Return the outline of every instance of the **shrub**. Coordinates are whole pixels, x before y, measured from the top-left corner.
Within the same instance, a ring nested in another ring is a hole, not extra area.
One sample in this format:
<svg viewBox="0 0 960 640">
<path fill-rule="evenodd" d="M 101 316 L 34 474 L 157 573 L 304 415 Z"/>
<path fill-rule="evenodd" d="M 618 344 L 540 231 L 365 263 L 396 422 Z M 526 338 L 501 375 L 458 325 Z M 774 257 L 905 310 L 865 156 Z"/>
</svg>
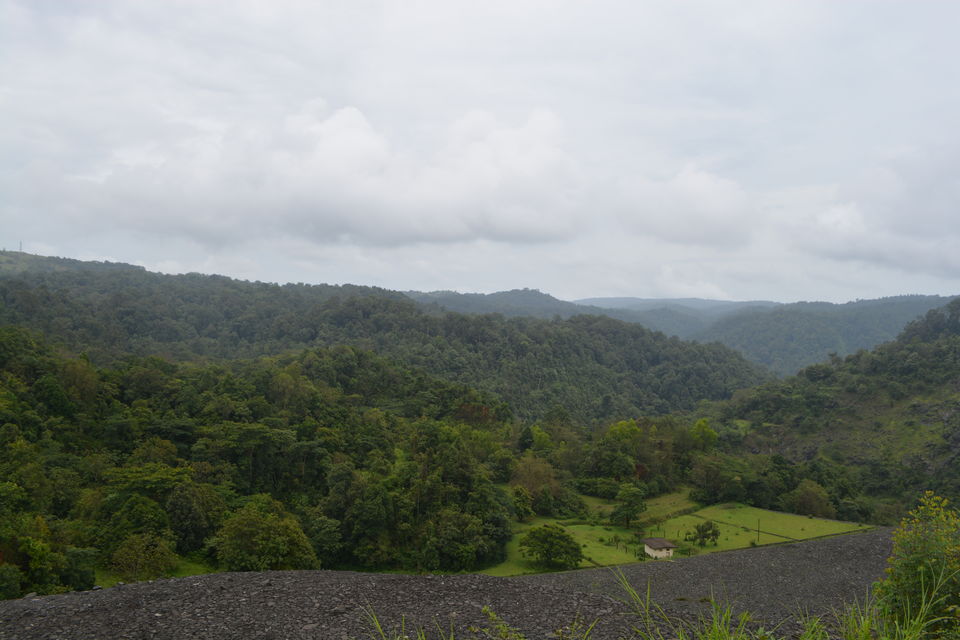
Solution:
<svg viewBox="0 0 960 640">
<path fill-rule="evenodd" d="M 18 567 L 11 564 L 0 564 L 0 599 L 9 599 L 18 598 L 21 594 L 20 582 L 22 578 L 22 574 Z"/>
<path fill-rule="evenodd" d="M 60 580 L 62 584 L 70 587 L 75 590 L 89 590 L 95 585 L 95 568 L 97 553 L 97 549 L 68 548 L 65 553 L 66 565 L 60 575 Z"/>
<path fill-rule="evenodd" d="M 172 550 L 170 541 L 165 538 L 152 533 L 143 533 L 130 535 L 119 545 L 112 557 L 112 566 L 125 580 L 130 581 L 146 580 L 163 576 L 175 569 L 179 559 Z"/>
<path fill-rule="evenodd" d="M 910 512 L 893 534 L 894 546 L 887 570 L 887 578 L 875 586 L 879 605 L 885 617 L 897 623 L 907 623 L 915 619 L 919 611 L 926 611 L 930 629 L 947 635 L 960 632 L 960 514 L 948 507 L 948 501 L 927 491 L 921 499 L 917 508 Z"/>
</svg>

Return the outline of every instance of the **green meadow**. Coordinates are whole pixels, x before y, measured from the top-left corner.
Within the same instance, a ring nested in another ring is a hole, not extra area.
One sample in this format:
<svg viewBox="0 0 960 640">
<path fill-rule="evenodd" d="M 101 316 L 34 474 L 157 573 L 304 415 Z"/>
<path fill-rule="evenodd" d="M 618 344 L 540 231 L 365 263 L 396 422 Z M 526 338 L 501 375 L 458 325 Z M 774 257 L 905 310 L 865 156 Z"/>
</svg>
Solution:
<svg viewBox="0 0 960 640">
<path fill-rule="evenodd" d="M 502 563 L 481 572 L 489 575 L 506 576 L 534 573 L 541 571 L 520 553 L 519 540 L 530 528 L 549 523 L 562 525 L 581 544 L 585 558 L 580 567 L 606 566 L 638 562 L 635 535 L 640 530 L 644 537 L 663 537 L 680 544 L 687 532 L 707 520 L 715 521 L 721 531 L 716 545 L 710 544 L 704 547 L 693 547 L 693 554 L 706 553 L 788 542 L 865 530 L 871 527 L 858 524 L 771 511 L 734 503 L 699 508 L 689 497 L 689 491 L 682 491 L 651 499 L 638 527 L 628 529 L 611 525 L 543 518 L 515 525 L 513 537 L 507 546 L 507 559 Z M 613 501 L 584 497 L 592 513 L 605 518 L 614 505 Z"/>
</svg>

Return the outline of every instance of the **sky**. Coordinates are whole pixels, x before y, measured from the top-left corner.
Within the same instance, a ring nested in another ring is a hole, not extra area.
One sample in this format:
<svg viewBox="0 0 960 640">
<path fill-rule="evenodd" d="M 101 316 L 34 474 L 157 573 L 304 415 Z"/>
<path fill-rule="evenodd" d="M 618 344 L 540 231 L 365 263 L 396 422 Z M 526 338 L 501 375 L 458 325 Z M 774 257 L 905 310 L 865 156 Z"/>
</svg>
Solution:
<svg viewBox="0 0 960 640">
<path fill-rule="evenodd" d="M 125 262 L 168 273 L 202 272 L 270 282 L 353 283 L 401 290 L 487 292 L 529 287 L 566 299 L 602 296 L 844 301 L 902 294 L 960 294 L 960 3 L 950 0 L 484 0 L 204 0 L 0 0 L 0 248 L 81 259 Z"/>
</svg>

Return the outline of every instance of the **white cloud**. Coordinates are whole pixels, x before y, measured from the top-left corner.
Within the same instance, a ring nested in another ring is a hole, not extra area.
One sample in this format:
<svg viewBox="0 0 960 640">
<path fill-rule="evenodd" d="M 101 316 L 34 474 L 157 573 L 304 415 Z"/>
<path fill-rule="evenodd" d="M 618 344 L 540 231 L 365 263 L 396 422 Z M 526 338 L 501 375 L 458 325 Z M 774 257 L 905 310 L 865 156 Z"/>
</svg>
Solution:
<svg viewBox="0 0 960 640">
<path fill-rule="evenodd" d="M 93 3 L 0 0 L 0 234 L 0 245 L 19 242 L 68 255 L 105 256 L 177 270 L 218 270 L 250 278 L 370 282 L 398 288 L 504 289 L 529 285 L 570 295 L 719 295 L 774 298 L 861 297 L 909 291 L 960 291 L 957 242 L 960 83 L 957 4 L 813 0 L 599 2 L 381 2 L 110 0 Z"/>
<path fill-rule="evenodd" d="M 637 234 L 648 235 L 670 242 L 715 245 L 740 245 L 749 242 L 756 219 L 750 197 L 740 185 L 733 181 L 703 170 L 689 163 L 667 181 L 656 181 L 638 177 L 631 181 L 623 181 L 620 186 L 624 198 L 622 215 L 625 225 Z"/>
<path fill-rule="evenodd" d="M 119 147 L 97 164 L 85 167 L 82 174 L 62 176 L 56 191 L 67 194 L 87 212 L 84 223 L 94 228 L 129 227 L 145 232 L 205 238 L 217 245 L 251 234 L 307 236 L 320 243 L 348 241 L 358 245 L 380 245 L 404 242 L 453 242 L 481 238 L 523 243 L 548 241 L 570 235 L 577 227 L 575 215 L 582 206 L 577 165 L 563 147 L 563 123 L 550 111 L 536 110 L 517 125 L 504 124 L 491 114 L 475 111 L 452 123 L 437 151 L 425 158 L 396 147 L 355 107 L 329 108 L 316 99 L 280 120 L 233 123 L 230 127 L 185 126 L 184 134 L 165 140 L 155 139 L 140 147 Z"/>
</svg>

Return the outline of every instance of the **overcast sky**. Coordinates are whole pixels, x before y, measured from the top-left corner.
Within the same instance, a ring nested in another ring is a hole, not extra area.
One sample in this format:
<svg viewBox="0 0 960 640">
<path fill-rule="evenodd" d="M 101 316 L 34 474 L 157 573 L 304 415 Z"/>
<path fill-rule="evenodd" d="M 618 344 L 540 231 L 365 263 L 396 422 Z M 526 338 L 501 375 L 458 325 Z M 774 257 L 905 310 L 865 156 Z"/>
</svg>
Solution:
<svg viewBox="0 0 960 640">
<path fill-rule="evenodd" d="M 931 0 L 632 0 L 510 1 L 225 0 L 0 0 L 0 248 L 76 258 L 130 262 L 158 271 L 219 273 L 249 280 L 370 284 L 395 289 L 489 291 L 531 287 L 565 298 L 613 296 L 842 301 L 908 293 L 960 294 L 960 2 Z"/>
</svg>

